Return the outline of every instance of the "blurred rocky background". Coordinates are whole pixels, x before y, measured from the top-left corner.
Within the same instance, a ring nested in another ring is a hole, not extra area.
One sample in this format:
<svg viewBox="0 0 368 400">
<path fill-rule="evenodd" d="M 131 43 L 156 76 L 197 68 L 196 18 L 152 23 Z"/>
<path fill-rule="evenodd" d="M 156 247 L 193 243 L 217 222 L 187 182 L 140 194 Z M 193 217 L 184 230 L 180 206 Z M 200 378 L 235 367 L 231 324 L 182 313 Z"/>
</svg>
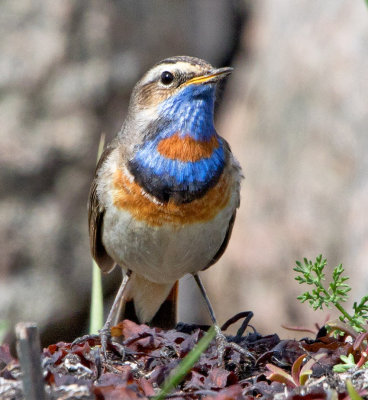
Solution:
<svg viewBox="0 0 368 400">
<path fill-rule="evenodd" d="M 42 329 L 44 344 L 86 333 L 91 279 L 91 263 L 88 244 L 86 204 L 89 187 L 93 174 L 99 137 L 103 131 L 110 141 L 122 124 L 133 85 L 148 68 L 161 59 L 172 55 L 185 54 L 201 57 L 217 66 L 232 65 L 236 70 L 219 97 L 217 130 L 228 139 L 244 170 L 242 201 L 232 239 L 225 255 L 218 264 L 202 274 L 220 322 L 243 310 L 255 311 L 253 323 L 260 332 L 287 335 L 280 324 L 309 324 L 323 321 L 323 315 L 314 315 L 294 299 L 303 290 L 294 280 L 293 266 L 296 259 L 324 254 L 332 266 L 343 261 L 357 297 L 368 293 L 368 215 L 368 112 L 368 14 L 364 1 L 334 0 L 319 1 L 265 0 L 250 1 L 240 0 L 125 1 L 71 0 L 25 0 L 21 2 L 2 0 L 0 8 L 0 318 L 14 323 L 21 320 L 35 320 Z M 204 314 L 192 302 L 197 294 L 190 277 L 183 278 L 181 317 L 184 321 L 202 320 Z M 106 298 L 113 295 L 120 282 L 119 270 L 103 278 Z"/>
</svg>

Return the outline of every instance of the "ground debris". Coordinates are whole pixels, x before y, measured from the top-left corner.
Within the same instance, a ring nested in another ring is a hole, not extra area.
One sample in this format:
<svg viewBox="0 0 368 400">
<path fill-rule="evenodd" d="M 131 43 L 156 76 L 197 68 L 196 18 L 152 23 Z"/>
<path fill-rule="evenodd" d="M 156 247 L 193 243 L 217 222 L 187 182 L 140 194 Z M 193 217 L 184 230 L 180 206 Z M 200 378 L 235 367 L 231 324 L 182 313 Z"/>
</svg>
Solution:
<svg viewBox="0 0 368 400">
<path fill-rule="evenodd" d="M 361 395 L 366 397 L 368 384 L 368 373 L 364 370 L 347 372 L 341 375 L 332 372 L 332 366 L 339 362 L 340 355 L 347 355 L 353 345 L 339 337 L 324 336 L 315 339 L 289 340 L 280 340 L 276 334 L 263 336 L 254 331 L 244 335 L 243 330 L 239 336 L 227 336 L 229 341 L 236 343 L 251 353 L 254 358 L 248 358 L 231 347 L 226 348 L 224 362 L 219 365 L 217 344 L 213 342 L 178 387 L 166 398 L 179 399 L 199 399 L 214 400 L 237 399 L 325 399 L 330 398 L 345 399 L 347 395 L 345 384 L 346 379 L 350 379 Z M 88 338 L 76 344 L 61 342 L 49 346 L 43 350 L 41 361 L 47 392 L 50 399 L 78 399 L 82 400 L 97 399 L 107 400 L 122 399 L 149 399 L 156 394 L 166 378 L 202 337 L 208 327 L 179 324 L 176 329 L 164 330 L 134 323 L 128 320 L 124 320 L 112 329 L 113 338 L 125 347 L 125 358 L 110 349 L 108 363 L 100 355 L 100 342 L 98 337 Z M 0 347 L 0 399 L 23 399 L 19 362 L 11 355 L 7 344 Z M 298 380 L 301 369 L 309 361 L 311 371 L 309 378 L 300 385 Z M 295 369 L 300 358 L 300 371 Z"/>
</svg>

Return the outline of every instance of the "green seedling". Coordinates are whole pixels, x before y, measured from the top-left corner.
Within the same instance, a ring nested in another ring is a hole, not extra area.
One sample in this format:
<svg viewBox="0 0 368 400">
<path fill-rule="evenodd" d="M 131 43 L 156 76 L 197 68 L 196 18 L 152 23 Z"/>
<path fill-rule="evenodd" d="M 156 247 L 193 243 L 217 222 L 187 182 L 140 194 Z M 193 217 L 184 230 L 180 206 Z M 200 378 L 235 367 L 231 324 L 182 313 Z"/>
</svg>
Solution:
<svg viewBox="0 0 368 400">
<path fill-rule="evenodd" d="M 89 334 L 97 334 L 103 325 L 103 302 L 102 281 L 100 269 L 94 260 L 92 260 L 92 279 L 91 300 L 90 315 L 90 319 Z M 97 163 L 104 149 L 105 139 L 105 135 L 101 133 L 98 150 L 97 157 Z"/>
<path fill-rule="evenodd" d="M 170 392 L 181 382 L 193 367 L 200 357 L 202 353 L 204 353 L 216 335 L 215 327 L 214 329 L 213 325 L 208 331 L 201 339 L 197 344 L 186 356 L 180 363 L 172 372 L 163 385 L 160 391 L 154 398 L 154 400 L 161 400 L 165 399 Z"/>
<path fill-rule="evenodd" d="M 354 357 L 352 353 L 351 353 L 347 356 L 341 355 L 340 358 L 343 362 L 344 363 L 334 365 L 333 367 L 333 371 L 339 373 L 345 372 L 352 369 L 357 369 L 358 367 L 357 363 L 355 362 Z M 366 362 L 360 367 L 363 368 L 368 368 L 368 362 Z"/>
<path fill-rule="evenodd" d="M 349 396 L 350 399 L 353 400 L 363 400 L 363 397 L 361 396 L 360 395 L 354 387 L 351 381 L 351 380 L 348 379 L 346 382 L 346 386 Z M 365 392 L 364 394 L 366 394 Z"/>
<path fill-rule="evenodd" d="M 5 337 L 8 331 L 10 326 L 9 321 L 5 320 L 0 320 L 0 345 L 2 344 Z"/>
<path fill-rule="evenodd" d="M 330 308 L 334 306 L 340 311 L 341 315 L 339 318 L 342 322 L 347 322 L 356 332 L 367 332 L 366 326 L 368 319 L 368 295 L 363 297 L 359 303 L 355 302 L 353 306 L 354 314 L 349 314 L 342 305 L 348 298 L 348 293 L 352 288 L 345 282 L 350 278 L 343 275 L 344 270 L 341 264 L 334 268 L 332 275 L 332 281 L 327 285 L 323 282 L 327 279 L 324 272 L 327 262 L 320 254 L 314 263 L 310 260 L 304 258 L 304 262 L 297 261 L 294 269 L 299 275 L 295 278 L 299 283 L 314 286 L 313 290 L 304 293 L 297 298 L 303 303 L 308 301 L 314 310 L 321 309 L 324 307 Z"/>
</svg>

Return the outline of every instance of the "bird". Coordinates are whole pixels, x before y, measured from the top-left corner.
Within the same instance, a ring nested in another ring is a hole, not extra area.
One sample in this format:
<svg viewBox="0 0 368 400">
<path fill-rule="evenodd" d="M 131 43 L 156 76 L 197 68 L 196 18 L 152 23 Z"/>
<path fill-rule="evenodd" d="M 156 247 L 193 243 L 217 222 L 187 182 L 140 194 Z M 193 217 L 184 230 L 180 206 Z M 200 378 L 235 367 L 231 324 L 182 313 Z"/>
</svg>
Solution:
<svg viewBox="0 0 368 400">
<path fill-rule="evenodd" d="M 117 265 L 123 269 L 123 281 L 102 331 L 108 336 L 112 323 L 117 316 L 153 326 L 167 329 L 175 327 L 178 290 L 178 280 L 188 273 L 193 275 L 204 297 L 213 322 L 217 324 L 213 309 L 198 274 L 218 261 L 224 252 L 229 241 L 240 201 L 240 187 L 243 176 L 240 165 L 232 153 L 226 140 L 217 133 L 214 124 L 214 114 L 217 85 L 234 70 L 230 67 L 216 68 L 202 59 L 186 56 L 174 56 L 158 62 L 137 82 L 132 91 L 126 119 L 116 137 L 104 150 L 97 165 L 89 196 L 88 207 L 89 236 L 92 256 L 102 271 L 108 273 Z"/>
</svg>

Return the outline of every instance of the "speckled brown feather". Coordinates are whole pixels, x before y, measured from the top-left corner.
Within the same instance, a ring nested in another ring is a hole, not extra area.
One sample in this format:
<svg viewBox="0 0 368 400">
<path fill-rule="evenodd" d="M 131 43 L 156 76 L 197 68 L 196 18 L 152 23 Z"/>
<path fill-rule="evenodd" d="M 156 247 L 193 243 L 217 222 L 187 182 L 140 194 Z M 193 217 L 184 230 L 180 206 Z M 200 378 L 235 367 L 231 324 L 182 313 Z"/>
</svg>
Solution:
<svg viewBox="0 0 368 400">
<path fill-rule="evenodd" d="M 110 154 L 116 147 L 116 141 L 113 141 L 103 152 L 96 167 L 95 175 L 90 188 L 88 204 L 88 215 L 89 235 L 91 252 L 94 259 L 102 271 L 107 273 L 113 269 L 115 265 L 115 261 L 108 255 L 102 242 L 103 217 L 105 211 L 99 201 L 97 193 L 97 174 L 101 166 Z"/>
</svg>

